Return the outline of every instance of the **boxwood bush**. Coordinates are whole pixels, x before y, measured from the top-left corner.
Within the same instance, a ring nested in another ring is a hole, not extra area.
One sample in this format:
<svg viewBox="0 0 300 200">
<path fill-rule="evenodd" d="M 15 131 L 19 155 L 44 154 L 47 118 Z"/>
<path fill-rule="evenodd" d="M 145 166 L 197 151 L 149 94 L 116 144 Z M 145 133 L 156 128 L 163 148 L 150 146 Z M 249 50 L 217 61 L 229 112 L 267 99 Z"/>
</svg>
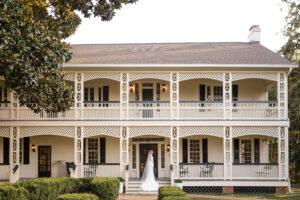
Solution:
<svg viewBox="0 0 300 200">
<path fill-rule="evenodd" d="M 29 196 L 29 192 L 24 188 L 22 187 L 16 187 L 10 184 L 3 184 L 5 185 L 0 185 L 0 200 L 15 200 L 19 199 L 26 200 L 30 200 Z"/>
<path fill-rule="evenodd" d="M 175 186 L 163 186 L 159 188 L 159 191 L 158 200 L 161 200 L 166 197 L 185 197 L 185 195 L 186 193 L 182 191 L 179 187 Z"/>
<path fill-rule="evenodd" d="M 73 193 L 71 194 L 64 194 L 57 197 L 57 200 L 99 200 L 99 199 L 96 195 L 92 194 L 82 193 Z"/>
<path fill-rule="evenodd" d="M 98 196 L 101 200 L 115 200 L 118 198 L 118 194 L 120 185 L 120 182 L 118 178 L 104 177 L 100 177 L 102 178 L 94 178 L 91 182 L 91 192 Z"/>
</svg>

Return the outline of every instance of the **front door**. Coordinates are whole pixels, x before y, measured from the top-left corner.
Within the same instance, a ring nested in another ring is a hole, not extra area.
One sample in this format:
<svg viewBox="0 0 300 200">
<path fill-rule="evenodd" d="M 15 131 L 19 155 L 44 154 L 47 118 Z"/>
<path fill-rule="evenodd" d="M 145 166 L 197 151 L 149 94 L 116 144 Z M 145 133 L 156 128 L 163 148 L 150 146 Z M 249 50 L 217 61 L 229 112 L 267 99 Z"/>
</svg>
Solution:
<svg viewBox="0 0 300 200">
<path fill-rule="evenodd" d="M 39 146 L 38 149 L 38 176 L 41 177 L 51 177 L 51 147 L 49 146 Z"/>
<path fill-rule="evenodd" d="M 146 108 L 148 107 L 152 107 L 153 95 L 153 89 L 143 89 L 142 92 L 143 107 Z M 151 109 L 147 110 L 149 109 L 144 109 L 143 112 L 143 118 L 153 118 L 153 110 Z"/>
<path fill-rule="evenodd" d="M 140 177 L 142 177 L 142 176 L 147 159 L 149 151 L 152 150 L 153 150 L 154 169 L 155 178 L 156 177 L 158 177 L 158 145 L 156 144 L 140 144 L 139 148 L 140 166 Z"/>
</svg>

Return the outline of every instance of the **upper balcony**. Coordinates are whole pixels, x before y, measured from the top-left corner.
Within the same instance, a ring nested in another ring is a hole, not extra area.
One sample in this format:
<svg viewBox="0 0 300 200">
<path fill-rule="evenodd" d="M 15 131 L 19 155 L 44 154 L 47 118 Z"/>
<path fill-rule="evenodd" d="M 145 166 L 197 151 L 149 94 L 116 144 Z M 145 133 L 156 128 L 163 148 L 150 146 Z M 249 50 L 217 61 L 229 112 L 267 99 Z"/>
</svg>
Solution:
<svg viewBox="0 0 300 200">
<path fill-rule="evenodd" d="M 182 72 L 178 73 L 109 73 L 89 72 L 87 73 L 69 73 L 66 77 L 68 84 L 73 85 L 76 92 L 74 102 L 74 106 L 65 112 L 59 113 L 34 113 L 29 108 L 20 106 L 12 92 L 7 91 L 4 87 L 1 87 L 0 104 L 0 120 L 95 120 L 287 120 L 286 77 L 285 73 L 227 73 L 222 72 L 208 73 L 186 73 Z M 275 89 L 276 94 L 271 101 L 269 91 Z"/>
</svg>

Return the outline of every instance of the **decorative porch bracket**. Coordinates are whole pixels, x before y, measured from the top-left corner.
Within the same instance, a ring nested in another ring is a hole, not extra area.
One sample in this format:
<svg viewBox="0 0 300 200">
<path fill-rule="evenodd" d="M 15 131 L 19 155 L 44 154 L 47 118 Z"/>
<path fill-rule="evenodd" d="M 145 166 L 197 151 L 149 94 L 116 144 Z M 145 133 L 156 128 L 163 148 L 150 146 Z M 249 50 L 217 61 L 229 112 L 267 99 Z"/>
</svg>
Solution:
<svg viewBox="0 0 300 200">
<path fill-rule="evenodd" d="M 278 119 L 287 119 L 288 117 L 288 108 L 287 104 L 288 98 L 287 100 L 288 86 L 286 73 L 278 73 L 277 88 L 277 92 L 278 110 Z"/>
<path fill-rule="evenodd" d="M 278 130 L 278 156 L 279 174 L 279 180 L 286 180 L 288 177 L 288 143 L 287 145 L 288 139 L 288 128 L 286 127 L 279 127 Z"/>
<path fill-rule="evenodd" d="M 120 116 L 121 120 L 124 119 L 128 120 L 129 98 L 129 93 L 128 89 L 129 81 L 129 74 L 127 73 L 120 73 Z"/>
<path fill-rule="evenodd" d="M 120 127 L 120 173 L 123 177 L 125 180 L 125 185 L 126 191 L 128 187 L 129 173 L 128 169 L 129 170 L 127 166 L 129 165 L 129 127 Z"/>
<path fill-rule="evenodd" d="M 10 127 L 10 155 L 9 153 L 10 157 L 10 182 L 13 183 L 18 181 L 19 179 L 19 169 L 20 171 L 19 162 L 19 144 L 19 127 Z"/>
<path fill-rule="evenodd" d="M 232 127 L 224 127 L 224 136 L 223 140 L 224 152 L 224 180 L 232 180 Z"/>
<path fill-rule="evenodd" d="M 179 119 L 179 74 L 177 73 L 170 73 L 170 113 L 171 119 Z"/>
<path fill-rule="evenodd" d="M 75 73 L 75 94 L 74 103 L 75 119 L 83 119 L 83 110 L 84 102 L 83 104 L 84 96 L 84 92 L 83 94 L 84 88 L 84 74 L 82 73 Z"/>
<path fill-rule="evenodd" d="M 171 170 L 171 185 L 174 185 L 174 179 L 179 177 L 179 133 L 179 127 L 171 127 L 170 130 L 170 144 L 171 148 L 170 157 L 170 164 L 173 166 Z"/>
<path fill-rule="evenodd" d="M 74 176 L 76 178 L 84 177 L 83 176 L 83 156 L 84 158 L 83 154 L 84 150 L 83 152 L 84 144 L 83 146 L 84 139 L 83 141 L 84 135 L 84 128 L 82 127 L 75 127 L 74 150 L 74 158 L 76 169 L 75 167 Z"/>
<path fill-rule="evenodd" d="M 224 73 L 223 76 L 223 92 L 223 113 L 224 119 L 231 119 L 232 117 L 232 74 L 230 73 Z"/>
</svg>

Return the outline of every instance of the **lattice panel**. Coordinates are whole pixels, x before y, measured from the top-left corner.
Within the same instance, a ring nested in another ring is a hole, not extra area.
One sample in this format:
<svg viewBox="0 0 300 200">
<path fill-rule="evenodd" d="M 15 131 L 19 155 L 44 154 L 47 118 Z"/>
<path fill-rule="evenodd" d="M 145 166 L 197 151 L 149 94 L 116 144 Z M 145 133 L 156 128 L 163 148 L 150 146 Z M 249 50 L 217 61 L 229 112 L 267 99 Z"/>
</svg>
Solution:
<svg viewBox="0 0 300 200">
<path fill-rule="evenodd" d="M 52 135 L 63 136 L 67 137 L 74 138 L 74 127 L 20 127 L 20 137 L 26 137 L 44 135 Z"/>
<path fill-rule="evenodd" d="M 232 81 L 235 81 L 245 79 L 264 79 L 273 81 L 277 81 L 278 77 L 277 78 L 277 73 L 248 73 L 245 72 L 241 73 L 232 73 Z"/>
<path fill-rule="evenodd" d="M 120 81 L 120 73 L 115 73 L 111 72 L 113 73 L 93 72 L 85 72 L 84 75 L 84 81 L 86 81 L 96 79 L 109 79 L 117 81 Z"/>
<path fill-rule="evenodd" d="M 278 137 L 278 127 L 232 127 L 233 133 L 233 138 L 236 137 L 244 136 L 249 135 L 263 135 L 273 137 Z"/>
<path fill-rule="evenodd" d="M 179 73 L 179 81 L 183 81 L 193 79 L 212 79 L 220 81 L 224 80 L 223 79 L 223 74 L 221 73 L 215 72 L 217 73 L 202 72 L 204 73 L 198 72 L 192 72 L 186 73 L 183 72 Z"/>
<path fill-rule="evenodd" d="M 91 137 L 93 136 L 104 135 L 119 138 L 120 138 L 120 127 L 106 126 L 108 127 L 90 126 L 86 126 L 88 127 L 84 127 L 85 137 Z"/>
<path fill-rule="evenodd" d="M 232 89 L 232 74 L 230 73 L 225 73 L 224 76 L 223 86 L 223 90 L 224 108 L 224 118 L 227 119 L 231 119 L 232 112 L 231 106 L 232 108 L 232 93 L 231 95 Z"/>
<path fill-rule="evenodd" d="M 73 72 L 67 72 L 69 73 L 65 73 L 64 80 L 73 81 L 75 81 L 75 73 Z"/>
<path fill-rule="evenodd" d="M 279 111 L 279 117 L 280 119 L 284 119 L 287 118 L 287 105 L 286 107 L 287 99 L 287 78 L 285 73 L 278 73 L 277 91 Z"/>
<path fill-rule="evenodd" d="M 130 73 L 130 79 L 128 80 L 132 81 L 142 79 L 158 79 L 168 81 L 170 81 L 170 78 L 169 73 Z"/>
<path fill-rule="evenodd" d="M 184 186 L 183 189 L 184 192 L 189 193 L 222 193 L 222 187 L 220 186 Z"/>
<path fill-rule="evenodd" d="M 207 135 L 219 137 L 223 138 L 223 127 L 212 127 L 202 126 L 196 127 L 198 126 L 186 126 L 184 127 L 180 127 L 180 137 L 185 137 L 197 135 Z"/>
<path fill-rule="evenodd" d="M 140 126 L 142 127 L 129 127 L 130 132 L 129 136 L 130 138 L 135 137 L 147 135 L 153 135 L 166 137 L 170 137 L 170 127 L 160 127 L 148 126 L 150 127 L 144 126 Z"/>
<path fill-rule="evenodd" d="M 260 194 L 271 193 L 275 193 L 275 187 L 262 187 L 258 186 L 254 187 L 248 186 L 235 186 L 234 189 L 234 193 L 247 194 L 255 194 L 262 193 Z"/>
<path fill-rule="evenodd" d="M 10 135 L 10 128 L 8 127 L 0 127 L 0 136 L 3 137 L 8 137 L 9 139 Z"/>
</svg>

